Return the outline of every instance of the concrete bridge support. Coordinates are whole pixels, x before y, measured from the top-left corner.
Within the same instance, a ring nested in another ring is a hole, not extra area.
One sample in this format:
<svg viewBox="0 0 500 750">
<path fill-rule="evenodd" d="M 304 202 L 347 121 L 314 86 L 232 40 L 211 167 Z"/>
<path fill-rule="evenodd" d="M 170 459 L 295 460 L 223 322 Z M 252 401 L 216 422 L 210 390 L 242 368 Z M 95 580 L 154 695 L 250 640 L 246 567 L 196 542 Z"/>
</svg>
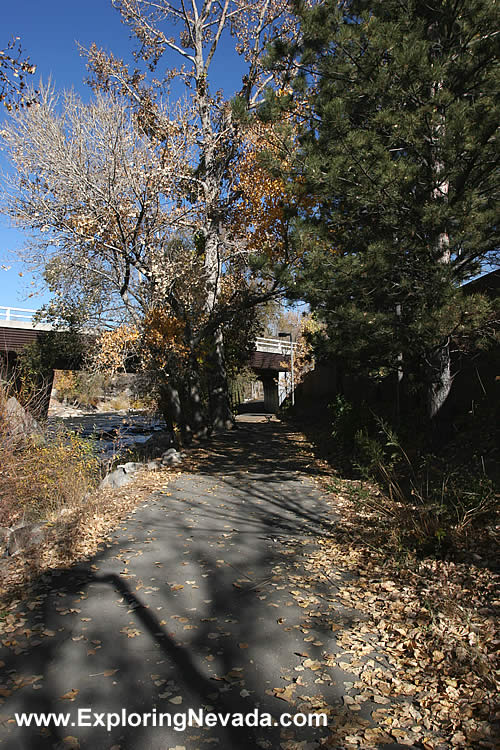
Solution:
<svg viewBox="0 0 500 750">
<path fill-rule="evenodd" d="M 261 377 L 264 389 L 264 404 L 265 410 L 271 413 L 276 413 L 279 408 L 279 403 L 278 382 L 276 376 L 269 375 Z"/>
<path fill-rule="evenodd" d="M 53 369 L 79 369 L 81 364 L 81 356 L 79 348 L 71 338 L 73 334 L 68 331 L 54 330 L 50 324 L 39 324 L 34 322 L 35 311 L 18 308 L 0 307 L 0 351 L 7 357 L 15 358 L 26 346 L 38 340 L 46 351 L 46 373 L 39 373 L 39 388 L 38 409 L 42 414 L 47 412 L 53 376 Z M 271 413 L 276 413 L 288 390 L 285 380 L 290 367 L 292 343 L 284 342 L 279 338 L 257 338 L 255 350 L 250 357 L 248 364 L 263 383 L 265 410 Z"/>
</svg>

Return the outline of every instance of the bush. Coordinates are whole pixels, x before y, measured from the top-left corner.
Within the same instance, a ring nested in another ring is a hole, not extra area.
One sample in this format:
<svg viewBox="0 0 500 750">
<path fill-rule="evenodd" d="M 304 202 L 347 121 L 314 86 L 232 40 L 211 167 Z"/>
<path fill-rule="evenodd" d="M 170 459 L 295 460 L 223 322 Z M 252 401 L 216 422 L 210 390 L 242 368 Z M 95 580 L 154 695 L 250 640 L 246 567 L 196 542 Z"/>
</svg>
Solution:
<svg viewBox="0 0 500 750">
<path fill-rule="evenodd" d="M 69 508 L 80 502 L 89 490 L 96 484 L 99 477 L 99 463 L 91 443 L 69 431 L 61 429 L 54 434 L 42 429 L 33 435 L 12 437 L 5 413 L 5 404 L 10 393 L 4 386 L 0 392 L 0 525 L 10 526 L 22 520 L 31 521 L 50 518 L 64 508 Z"/>
<path fill-rule="evenodd" d="M 365 474 L 377 480 L 388 500 L 388 504 L 380 503 L 378 509 L 389 514 L 397 523 L 400 541 L 406 546 L 410 546 L 422 552 L 443 552 L 464 539 L 475 526 L 487 521 L 495 512 L 498 506 L 493 481 L 483 473 L 470 471 L 463 467 L 454 467 L 446 459 L 430 454 L 420 455 L 418 464 L 414 463 L 400 444 L 396 435 L 386 424 L 380 421 L 380 439 L 370 438 L 365 434 L 358 434 L 360 453 L 365 455 L 365 464 L 361 468 Z"/>
<path fill-rule="evenodd" d="M 54 387 L 59 401 L 66 401 L 71 404 L 83 408 L 95 408 L 104 397 L 106 384 L 108 384 L 109 378 L 99 372 L 93 373 L 82 371 L 75 372 L 63 370 L 55 372 Z"/>
<path fill-rule="evenodd" d="M 352 464 L 356 463 L 357 453 L 360 447 L 359 435 L 369 429 L 373 420 L 373 416 L 368 407 L 364 402 L 357 404 L 351 402 L 341 395 L 337 395 L 335 401 L 328 405 L 333 417 L 332 424 L 332 435 L 338 448 L 350 462 Z"/>
<path fill-rule="evenodd" d="M 378 485 L 378 492 L 357 493 L 356 500 L 390 521 L 393 533 L 401 546 L 409 547 L 423 553 L 432 552 L 441 553 L 466 542 L 474 528 L 489 523 L 498 509 L 498 497 L 495 493 L 494 479 L 487 475 L 482 455 L 473 454 L 466 446 L 459 450 L 452 444 L 442 448 L 440 456 L 421 449 L 421 434 L 411 440 L 408 425 L 404 431 L 406 437 L 404 445 L 390 424 L 368 410 L 364 405 L 357 408 L 339 396 L 334 406 L 333 436 L 347 453 L 347 458 L 361 476 Z M 483 433 L 489 434 L 484 414 L 481 414 Z M 478 430 L 477 417 L 473 427 Z"/>
</svg>

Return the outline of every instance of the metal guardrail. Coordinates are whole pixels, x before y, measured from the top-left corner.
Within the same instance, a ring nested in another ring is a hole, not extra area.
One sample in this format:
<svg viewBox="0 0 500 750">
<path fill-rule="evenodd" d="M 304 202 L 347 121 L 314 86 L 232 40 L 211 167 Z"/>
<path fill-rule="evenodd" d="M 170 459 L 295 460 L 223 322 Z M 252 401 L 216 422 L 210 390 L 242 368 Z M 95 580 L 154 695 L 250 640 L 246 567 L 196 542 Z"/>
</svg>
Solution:
<svg viewBox="0 0 500 750">
<path fill-rule="evenodd" d="M 295 352 L 297 344 L 286 341 L 280 338 L 274 338 L 258 337 L 256 340 L 256 352 L 275 353 L 290 356 L 293 345 Z M 37 310 L 31 309 L 0 305 L 0 323 L 6 321 L 12 324 L 16 322 L 23 323 L 32 323 Z"/>
<path fill-rule="evenodd" d="M 258 337 L 256 340 L 256 351 L 260 352 L 275 353 L 291 356 L 292 346 L 296 352 L 297 345 L 294 341 L 293 345 L 288 341 L 284 341 L 278 338 L 268 338 Z"/>
<path fill-rule="evenodd" d="M 0 321 L 5 321 L 31 323 L 37 311 L 36 310 L 23 308 L 0 306 Z"/>
</svg>

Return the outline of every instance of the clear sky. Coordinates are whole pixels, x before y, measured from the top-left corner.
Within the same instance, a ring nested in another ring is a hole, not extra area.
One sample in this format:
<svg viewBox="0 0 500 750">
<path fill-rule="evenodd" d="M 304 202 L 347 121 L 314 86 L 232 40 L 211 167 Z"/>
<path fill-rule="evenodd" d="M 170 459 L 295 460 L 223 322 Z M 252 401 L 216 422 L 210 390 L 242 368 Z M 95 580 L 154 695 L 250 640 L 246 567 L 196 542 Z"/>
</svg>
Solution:
<svg viewBox="0 0 500 750">
<path fill-rule="evenodd" d="M 0 48 L 4 47 L 13 36 L 21 37 L 22 46 L 37 70 L 33 80 L 36 85 L 40 77 L 46 82 L 50 76 L 57 89 L 74 88 L 86 99 L 92 94 L 84 82 L 87 73 L 84 58 L 80 57 L 77 46 L 77 42 L 88 48 L 92 42 L 113 52 L 116 56 L 128 59 L 134 45 L 127 27 L 121 23 L 120 14 L 112 8 L 110 0 L 11 0 L 2 6 Z M 11 227 L 8 218 L 0 215 L 0 305 L 33 308 L 40 306 L 47 297 L 30 295 L 36 290 L 36 283 L 17 258 L 16 250 L 22 246 L 23 234 Z M 222 46 L 220 54 L 214 60 L 212 82 L 213 88 L 222 88 L 229 97 L 240 87 L 242 67 L 232 50 L 231 40 L 227 39 Z M 0 167 L 3 171 L 9 167 L 0 153 Z M 0 129 L 2 120 L 6 115 L 0 110 Z M 10 266 L 9 271 L 2 270 L 1 265 Z"/>
</svg>

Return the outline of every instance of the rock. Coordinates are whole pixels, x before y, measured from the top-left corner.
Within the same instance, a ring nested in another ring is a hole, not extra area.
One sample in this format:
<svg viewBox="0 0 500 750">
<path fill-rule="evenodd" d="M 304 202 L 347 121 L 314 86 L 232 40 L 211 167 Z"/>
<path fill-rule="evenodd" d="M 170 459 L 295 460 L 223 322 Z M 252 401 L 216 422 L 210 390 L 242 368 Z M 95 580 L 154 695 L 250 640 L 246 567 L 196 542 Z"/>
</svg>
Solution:
<svg viewBox="0 0 500 750">
<path fill-rule="evenodd" d="M 160 464 L 161 465 L 159 461 L 149 461 L 146 465 L 145 463 L 145 468 L 149 471 L 156 471 L 160 468 Z"/>
<path fill-rule="evenodd" d="M 11 532 L 10 528 L 4 527 L 0 527 L 0 558 L 8 554 L 9 539 Z"/>
<path fill-rule="evenodd" d="M 133 477 L 133 475 L 125 471 L 123 467 L 120 467 L 115 470 L 104 477 L 99 486 L 99 489 L 108 488 L 119 488 L 131 482 Z"/>
<path fill-rule="evenodd" d="M 171 466 L 181 464 L 182 460 L 181 454 L 174 448 L 171 448 L 165 452 L 162 456 L 161 463 L 165 466 Z"/>
<path fill-rule="evenodd" d="M 161 432 L 155 432 L 145 443 L 141 444 L 137 447 L 137 453 L 139 457 L 148 460 L 163 456 L 163 452 L 170 448 L 174 441 L 173 435 L 170 432 L 162 430 Z"/>
<path fill-rule="evenodd" d="M 169 457 L 167 456 L 178 454 L 178 452 L 176 448 L 172 447 L 163 453 L 162 458 Z"/>
<path fill-rule="evenodd" d="M 45 540 L 46 534 L 44 524 L 30 524 L 17 527 L 11 530 L 8 542 L 8 555 L 15 555 L 40 544 Z"/>
<path fill-rule="evenodd" d="M 14 437 L 26 437 L 35 433 L 42 433 L 37 422 L 16 399 L 12 395 L 7 401 L 5 405 L 5 417 L 7 424 L 9 433 Z"/>
<path fill-rule="evenodd" d="M 127 463 L 119 465 L 118 465 L 117 469 L 123 469 L 127 475 L 128 474 L 134 473 L 143 468 L 144 464 L 137 462 L 127 462 Z"/>
<path fill-rule="evenodd" d="M 162 460 L 162 465 L 167 466 L 171 466 L 178 465 L 182 463 L 182 460 L 179 455 L 172 455 Z"/>
</svg>

